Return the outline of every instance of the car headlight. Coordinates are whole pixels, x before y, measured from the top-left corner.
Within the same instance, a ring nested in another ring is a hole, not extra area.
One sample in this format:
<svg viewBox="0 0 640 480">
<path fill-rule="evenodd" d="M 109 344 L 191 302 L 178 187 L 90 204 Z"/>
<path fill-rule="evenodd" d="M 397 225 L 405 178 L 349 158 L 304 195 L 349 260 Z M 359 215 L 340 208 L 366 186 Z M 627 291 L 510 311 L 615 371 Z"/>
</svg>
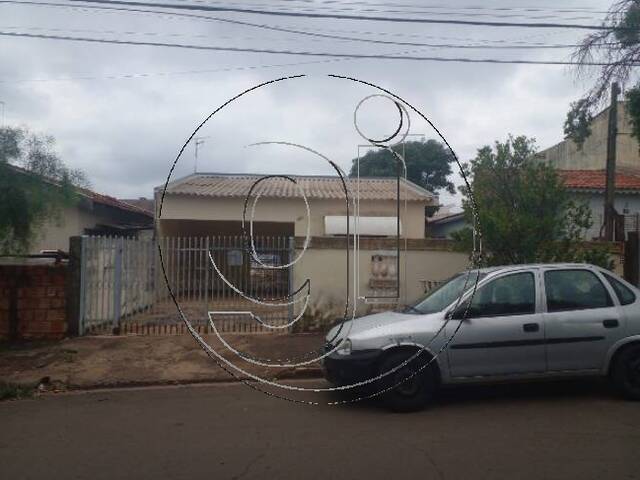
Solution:
<svg viewBox="0 0 640 480">
<path fill-rule="evenodd" d="M 342 355 L 350 355 L 352 350 L 352 345 L 351 340 L 347 339 L 345 339 L 339 346 L 336 351 L 337 354 Z"/>
</svg>

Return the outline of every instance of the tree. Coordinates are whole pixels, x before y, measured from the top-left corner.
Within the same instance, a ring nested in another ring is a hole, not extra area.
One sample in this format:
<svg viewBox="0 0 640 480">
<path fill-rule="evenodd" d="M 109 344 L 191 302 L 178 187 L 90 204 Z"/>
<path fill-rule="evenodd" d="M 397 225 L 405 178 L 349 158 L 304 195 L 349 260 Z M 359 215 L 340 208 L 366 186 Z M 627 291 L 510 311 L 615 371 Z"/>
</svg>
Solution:
<svg viewBox="0 0 640 480">
<path fill-rule="evenodd" d="M 580 147 L 591 133 L 589 125 L 597 109 L 601 108 L 606 100 L 610 84 L 615 80 L 623 87 L 634 80 L 635 68 L 640 62 L 640 2 L 636 0 L 620 0 L 613 4 L 602 24 L 604 28 L 586 36 L 573 53 L 573 60 L 578 63 L 577 72 L 579 76 L 585 76 L 593 71 L 589 64 L 594 62 L 604 64 L 599 70 L 595 82 L 582 98 L 572 103 L 565 122 L 564 129 L 566 138 L 573 139 Z M 633 87 L 626 89 L 626 97 L 634 136 L 640 140 L 640 83 L 636 83 Z"/>
<path fill-rule="evenodd" d="M 464 213 L 468 222 L 473 225 L 473 201 L 475 201 L 478 228 L 481 236 L 484 252 L 483 264 L 491 265 L 570 261 L 587 261 L 609 267 L 608 256 L 603 250 L 585 247 L 582 240 L 584 231 L 591 226 L 591 212 L 586 204 L 579 204 L 572 200 L 559 175 L 552 166 L 533 160 L 536 150 L 535 140 L 524 136 L 511 136 L 503 143 L 496 141 L 493 148 L 488 146 L 479 149 L 475 158 L 464 169 L 473 193 L 462 187 Z M 472 230 L 468 228 L 455 235 L 459 248 L 470 250 L 472 238 Z"/>
<path fill-rule="evenodd" d="M 411 141 L 404 143 L 404 151 L 401 143 L 390 148 L 404 157 L 407 169 L 407 178 L 411 181 L 432 192 L 444 188 L 451 193 L 455 193 L 455 185 L 446 178 L 452 173 L 450 164 L 454 161 L 454 157 L 450 150 L 439 142 L 431 139 L 427 141 Z M 364 156 L 360 158 L 359 167 L 360 176 L 394 177 L 398 174 L 396 157 L 386 149 L 382 148 L 377 150 L 370 150 Z M 356 176 L 358 171 L 357 159 L 353 159 L 350 174 L 351 178 Z"/>
<path fill-rule="evenodd" d="M 76 187 L 88 185 L 85 177 L 81 170 L 68 169 L 53 150 L 54 142 L 53 137 L 34 134 L 25 128 L 0 127 L 0 255 L 26 253 L 39 230 L 46 221 L 59 221 L 61 209 L 77 201 Z"/>
</svg>

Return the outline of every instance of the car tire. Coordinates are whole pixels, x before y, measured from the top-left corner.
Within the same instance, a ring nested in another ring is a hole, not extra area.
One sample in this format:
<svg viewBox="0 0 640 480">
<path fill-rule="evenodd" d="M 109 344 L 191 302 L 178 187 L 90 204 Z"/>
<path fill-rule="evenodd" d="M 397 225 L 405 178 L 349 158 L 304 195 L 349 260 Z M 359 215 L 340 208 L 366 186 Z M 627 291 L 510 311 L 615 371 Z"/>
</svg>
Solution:
<svg viewBox="0 0 640 480">
<path fill-rule="evenodd" d="M 381 394 L 382 399 L 386 407 L 397 412 L 410 412 L 423 409 L 433 398 L 437 387 L 437 377 L 434 366 L 429 355 L 423 352 L 421 354 L 397 370 L 382 377 L 378 382 L 381 391 L 388 390 Z M 391 353 L 382 360 L 377 374 L 382 375 L 405 362 L 415 356 L 417 351 L 412 352 L 399 352 Z"/>
<path fill-rule="evenodd" d="M 612 372 L 612 379 L 614 385 L 622 395 L 631 400 L 640 400 L 640 344 L 635 344 L 624 349 L 620 354 L 616 356 Z"/>
</svg>

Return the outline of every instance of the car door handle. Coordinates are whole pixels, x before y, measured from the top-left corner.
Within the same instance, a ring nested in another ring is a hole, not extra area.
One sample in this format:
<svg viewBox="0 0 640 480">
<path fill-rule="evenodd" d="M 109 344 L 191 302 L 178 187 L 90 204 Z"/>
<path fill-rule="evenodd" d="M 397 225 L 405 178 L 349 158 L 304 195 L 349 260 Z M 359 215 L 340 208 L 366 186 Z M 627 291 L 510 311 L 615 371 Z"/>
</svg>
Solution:
<svg viewBox="0 0 640 480">
<path fill-rule="evenodd" d="M 602 321 L 603 325 L 606 328 L 615 328 L 619 326 L 619 323 L 617 319 L 607 319 Z"/>
<path fill-rule="evenodd" d="M 540 330 L 539 324 L 535 323 L 526 323 L 528 324 L 523 324 L 523 330 L 526 332 L 536 332 Z"/>
</svg>

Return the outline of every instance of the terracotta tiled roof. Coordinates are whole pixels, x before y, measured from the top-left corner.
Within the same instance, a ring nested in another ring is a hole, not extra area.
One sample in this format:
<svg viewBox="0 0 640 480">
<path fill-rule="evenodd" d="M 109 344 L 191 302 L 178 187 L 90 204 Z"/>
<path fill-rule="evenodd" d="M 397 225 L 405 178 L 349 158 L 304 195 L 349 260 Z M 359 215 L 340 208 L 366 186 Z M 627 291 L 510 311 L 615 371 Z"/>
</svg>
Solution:
<svg viewBox="0 0 640 480">
<path fill-rule="evenodd" d="M 118 199 L 118 201 L 137 207 L 153 215 L 154 209 L 154 203 L 153 199 L 141 197 L 136 199 Z"/>
<path fill-rule="evenodd" d="M 604 190 L 606 182 L 606 174 L 605 170 L 560 170 L 559 172 L 564 178 L 566 188 L 584 190 Z M 616 172 L 615 184 L 616 190 L 640 190 L 640 175 Z"/>
<path fill-rule="evenodd" d="M 257 180 L 265 176 L 260 174 L 239 174 L 197 173 L 171 183 L 167 189 L 167 193 L 189 195 L 216 197 L 245 197 Z M 344 199 L 344 186 L 339 176 L 296 176 L 288 175 L 299 184 L 307 198 L 328 199 Z M 395 178 L 361 178 L 359 185 L 359 198 L 363 200 L 396 200 L 397 187 Z M 281 177 L 277 177 L 262 181 L 254 188 L 253 193 L 266 197 L 285 198 L 301 197 L 298 187 L 290 181 Z M 428 202 L 435 198 L 433 194 L 411 182 L 402 180 L 400 189 L 402 200 Z M 355 196 L 358 187 L 354 179 L 350 179 L 349 187 Z"/>
<path fill-rule="evenodd" d="M 153 213 L 146 210 L 119 200 L 110 196 L 100 194 L 85 188 L 76 187 L 76 191 L 78 194 L 88 198 L 97 203 L 128 211 L 146 215 L 153 218 Z M 12 164 L 8 164 L 10 168 L 17 172 L 27 175 L 35 175 L 31 172 L 21 167 Z M 58 182 L 49 178 L 44 178 L 42 179 L 50 184 L 59 186 Z"/>
<path fill-rule="evenodd" d="M 116 198 L 94 192 L 84 188 L 77 188 L 78 193 L 89 198 L 94 202 L 120 209 L 148 216 L 152 218 L 153 216 L 153 212 L 125 202 Z"/>
</svg>

